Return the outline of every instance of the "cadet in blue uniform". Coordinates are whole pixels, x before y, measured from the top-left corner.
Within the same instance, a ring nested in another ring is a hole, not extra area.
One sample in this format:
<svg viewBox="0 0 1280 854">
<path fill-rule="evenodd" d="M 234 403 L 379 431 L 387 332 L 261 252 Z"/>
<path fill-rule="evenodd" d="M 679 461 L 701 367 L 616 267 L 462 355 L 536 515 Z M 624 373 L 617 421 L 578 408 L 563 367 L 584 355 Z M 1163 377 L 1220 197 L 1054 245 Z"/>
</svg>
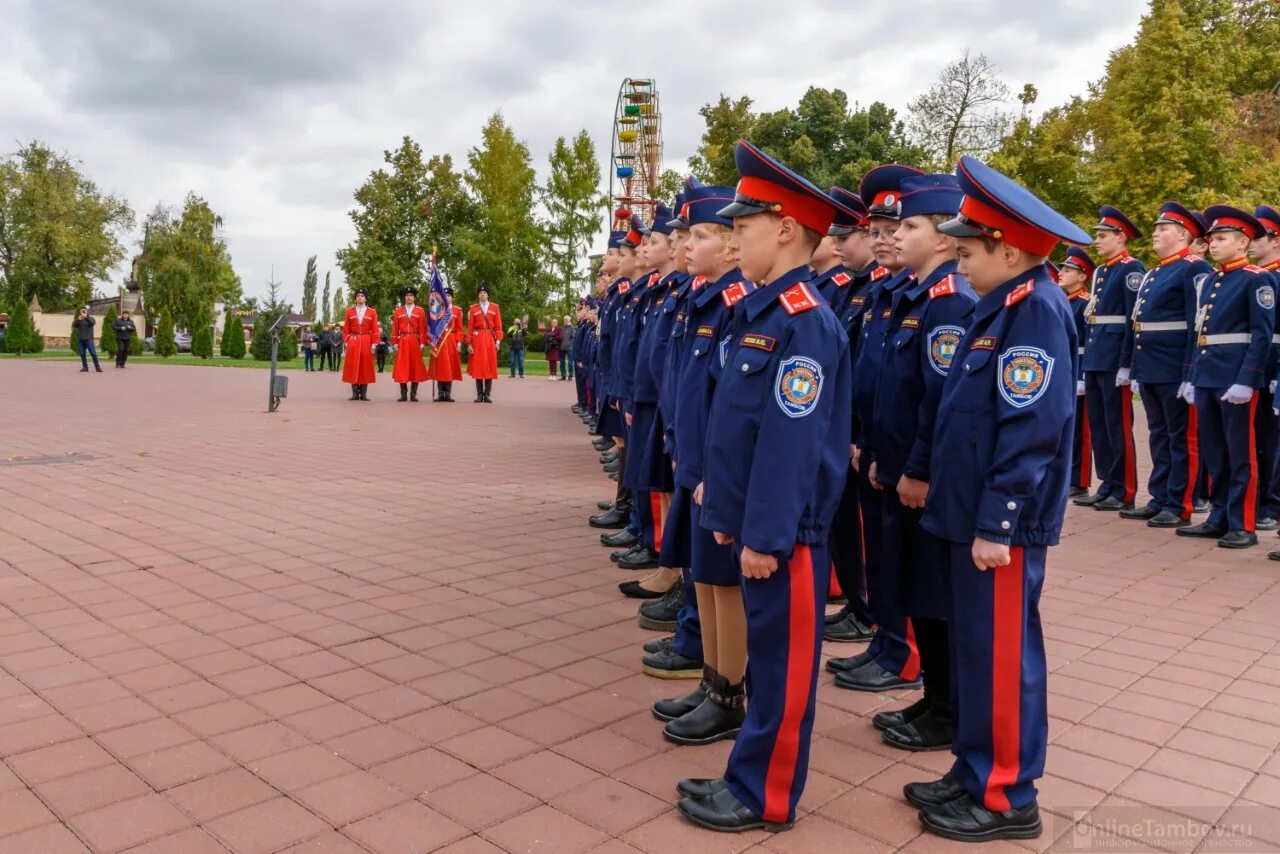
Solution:
<svg viewBox="0 0 1280 854">
<path fill-rule="evenodd" d="M 1092 260 L 1085 250 L 1075 246 L 1069 247 L 1059 273 L 1059 285 L 1070 303 L 1076 324 L 1078 356 L 1083 356 L 1087 330 L 1085 314 L 1089 298 L 1089 285 L 1092 280 L 1095 266 Z M 1092 451 L 1087 410 L 1085 382 L 1082 371 L 1077 377 L 1071 475 L 1069 494 L 1071 498 L 1087 495 L 1093 480 Z"/>
<path fill-rule="evenodd" d="M 1189 396 L 1198 410 L 1201 445 L 1211 483 L 1212 509 L 1207 520 L 1199 525 L 1177 529 L 1180 536 L 1217 538 L 1223 548 L 1247 548 L 1257 543 L 1255 528 L 1259 484 L 1255 420 L 1260 388 L 1265 388 L 1275 322 L 1275 284 L 1270 273 L 1248 263 L 1247 252 L 1250 242 L 1263 234 L 1263 227 L 1251 214 L 1225 205 L 1206 208 L 1210 254 L 1219 267 L 1201 288 L 1196 324 L 1197 344 L 1191 367 Z"/>
<path fill-rule="evenodd" d="M 1280 427 L 1275 410 L 1277 380 L 1280 376 L 1280 335 L 1274 335 L 1266 387 L 1260 389 L 1256 423 L 1258 441 L 1259 491 L 1256 531 L 1270 531 L 1280 529 L 1280 461 Z M 1280 260 L 1269 253 L 1280 251 L 1280 241 L 1274 236 L 1280 225 L 1280 214 L 1273 208 L 1264 205 L 1257 207 L 1254 215 L 1264 230 L 1263 236 L 1253 241 L 1250 252 L 1256 264 L 1272 274 L 1280 287 Z"/>
<path fill-rule="evenodd" d="M 1095 245 L 1104 260 L 1097 266 L 1089 306 L 1085 313 L 1090 327 L 1082 363 L 1086 385 L 1087 404 L 1095 461 L 1102 482 L 1096 494 L 1075 498 L 1075 503 L 1101 510 L 1118 510 L 1133 507 L 1137 487 L 1136 456 L 1132 425 L 1132 394 L 1129 388 L 1128 368 L 1121 368 L 1120 359 L 1145 266 L 1127 253 L 1127 242 L 1142 235 L 1135 225 L 1118 209 L 1105 204 L 1100 211 L 1101 220 L 1095 228 Z"/>
<path fill-rule="evenodd" d="M 1274 285 L 1280 290 L 1280 212 L 1271 206 L 1261 205 L 1256 208 L 1254 215 L 1263 229 L 1263 234 L 1252 242 L 1250 252 L 1257 265 L 1272 275 Z M 1271 497 L 1266 510 L 1268 515 L 1274 518 L 1278 511 L 1277 498 L 1280 494 L 1280 465 L 1275 453 L 1280 453 L 1278 449 L 1268 457 L 1272 467 L 1270 488 L 1266 490 Z M 1273 335 L 1273 364 L 1280 362 L 1280 335 Z M 1275 386 L 1274 381 L 1270 389 L 1273 398 L 1272 423 L 1274 428 L 1276 417 L 1280 417 L 1274 401 Z M 1280 550 L 1273 550 L 1267 554 L 1271 560 L 1280 560 Z"/>
<path fill-rule="evenodd" d="M 881 556 L 887 573 L 896 579 L 895 612 L 910 617 L 922 667 L 924 697 L 904 709 L 879 713 L 872 719 L 888 744 L 912 751 L 948 749 L 952 744 L 953 718 L 948 618 L 951 608 L 947 573 L 948 544 L 921 528 L 921 518 L 931 480 L 947 476 L 947 461 L 932 456 L 936 415 L 942 388 L 977 299 L 963 276 L 956 274 L 955 239 L 939 232 L 937 227 L 957 214 L 962 193 L 954 175 L 907 176 L 901 180 L 900 225 L 894 237 L 901 263 L 914 271 L 914 280 L 894 294 L 883 357 L 875 391 L 875 419 L 871 431 L 875 458 L 868 476 L 881 492 Z"/>
<path fill-rule="evenodd" d="M 882 360 L 894 295 L 914 282 L 911 271 L 902 266 L 893 239 L 899 225 L 900 182 L 905 178 L 922 174 L 918 169 L 892 164 L 875 167 L 864 176 L 859 191 L 868 206 L 868 222 L 876 261 L 885 272 L 870 290 L 864 309 L 852 372 L 853 442 L 857 450 L 850 453 L 858 490 L 863 529 L 867 600 L 876 630 L 867 650 L 849 658 L 828 660 L 827 668 L 835 672 L 835 684 L 842 688 L 876 692 L 920 685 L 920 661 L 909 619 L 897 612 L 897 582 L 882 556 L 882 492 L 867 476 L 874 459 L 873 428 L 876 419 L 875 390 Z"/>
<path fill-rule="evenodd" d="M 955 764 L 941 780 L 904 786 L 907 800 L 920 808 L 920 821 L 932 833 L 965 841 L 1037 837 L 1041 831 L 1034 781 L 1042 775 L 1047 741 L 1046 664 L 1038 607 L 1048 548 L 1059 540 L 1070 476 L 1072 427 L 1077 372 L 1075 323 L 1069 302 L 1048 275 L 1044 260 L 1060 240 L 1087 244 L 1089 236 L 1011 179 L 966 156 L 956 169 L 964 195 L 958 216 L 940 229 L 958 238 L 959 267 L 979 297 L 971 324 L 956 353 L 943 391 L 934 438 L 933 459 L 945 461 L 946 473 L 931 480 L 923 526 L 948 542 L 953 607 L 951 622 L 956 707 Z"/>
<path fill-rule="evenodd" d="M 1149 443 L 1153 466 L 1147 487 L 1151 497 L 1147 505 L 1119 511 L 1122 518 L 1145 519 L 1150 527 L 1175 528 L 1190 524 L 1199 465 L 1198 433 L 1195 409 L 1186 402 L 1186 384 L 1195 347 L 1194 327 L 1199 287 L 1213 271 L 1207 263 L 1190 255 L 1190 245 L 1201 229 L 1189 210 L 1175 202 L 1165 202 L 1153 227 L 1152 244 L 1160 262 L 1143 277 L 1121 355 L 1121 371 L 1127 371 L 1135 391 L 1141 395 L 1149 429 Z"/>
<path fill-rule="evenodd" d="M 750 694 L 746 717 L 720 780 L 681 780 L 679 810 L 697 824 L 724 831 L 789 827 L 806 780 L 829 564 L 825 544 L 847 472 L 849 368 L 847 338 L 822 298 L 808 283 L 811 253 L 832 222 L 835 207 L 825 193 L 741 140 L 735 153 L 740 179 L 734 203 L 720 213 L 734 219 L 733 240 L 744 276 L 761 286 L 737 305 L 729 334 L 717 341 L 715 358 L 724 362 L 708 419 L 701 522 L 721 543 L 732 544 L 742 572 L 742 593 L 747 608 Z"/>
</svg>

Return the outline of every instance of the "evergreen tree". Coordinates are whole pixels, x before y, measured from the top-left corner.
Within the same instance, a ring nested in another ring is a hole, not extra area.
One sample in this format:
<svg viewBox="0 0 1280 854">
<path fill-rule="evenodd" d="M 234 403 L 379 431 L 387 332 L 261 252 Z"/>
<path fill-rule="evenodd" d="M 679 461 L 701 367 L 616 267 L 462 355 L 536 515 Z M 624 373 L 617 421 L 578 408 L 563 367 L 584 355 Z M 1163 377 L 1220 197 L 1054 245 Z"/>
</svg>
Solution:
<svg viewBox="0 0 1280 854">
<path fill-rule="evenodd" d="M 113 326 L 117 318 L 116 305 L 112 305 L 103 319 L 102 324 L 102 329 L 98 346 L 99 351 L 110 356 L 115 356 L 117 349 L 117 344 Z"/>
<path fill-rule="evenodd" d="M 257 361 L 269 361 L 271 356 L 271 336 L 268 331 L 269 325 L 265 316 L 259 314 L 255 319 L 250 350 L 252 358 Z"/>
<path fill-rule="evenodd" d="M 331 322 L 330 315 L 332 305 L 330 291 L 330 272 L 326 271 L 325 281 L 322 298 L 317 310 L 323 315 L 313 318 L 316 322 L 327 324 Z"/>
<path fill-rule="evenodd" d="M 213 337 L 210 323 L 200 323 L 192 335 L 192 355 L 204 359 L 212 358 L 213 352 Z"/>
<path fill-rule="evenodd" d="M 298 357 L 298 338 L 294 327 L 286 327 L 281 331 L 279 344 L 277 353 L 277 357 L 280 362 L 292 361 Z"/>
<path fill-rule="evenodd" d="M 593 143 L 587 131 L 583 130 L 569 143 L 562 137 L 557 140 L 550 158 L 551 173 L 544 194 L 544 201 L 550 215 L 548 230 L 551 240 L 550 261 L 557 274 L 561 290 L 558 301 L 560 311 L 566 311 L 572 305 L 582 279 L 579 265 L 600 225 L 600 209 L 606 202 L 599 194 L 600 170 Z"/>
<path fill-rule="evenodd" d="M 154 351 L 156 355 L 165 358 L 172 356 L 176 353 L 175 335 L 173 317 L 168 308 L 164 308 L 161 312 L 155 335 Z"/>
<path fill-rule="evenodd" d="M 316 296 L 318 277 L 316 265 L 316 256 L 312 255 L 307 261 L 303 284 L 302 313 L 310 320 L 316 320 L 317 303 Z"/>
<path fill-rule="evenodd" d="M 35 340 L 40 338 L 35 329 L 26 301 L 22 299 L 16 299 L 12 310 L 6 332 L 5 347 L 6 351 L 20 356 L 24 353 L 39 352 L 35 348 Z"/>
<path fill-rule="evenodd" d="M 346 305 L 344 289 L 340 286 L 334 290 L 333 297 L 331 323 L 342 323 L 345 317 Z"/>
<path fill-rule="evenodd" d="M 242 359 L 246 353 L 242 321 L 240 317 L 232 313 L 228 312 L 226 316 L 220 347 L 221 355 L 234 359 Z"/>
</svg>

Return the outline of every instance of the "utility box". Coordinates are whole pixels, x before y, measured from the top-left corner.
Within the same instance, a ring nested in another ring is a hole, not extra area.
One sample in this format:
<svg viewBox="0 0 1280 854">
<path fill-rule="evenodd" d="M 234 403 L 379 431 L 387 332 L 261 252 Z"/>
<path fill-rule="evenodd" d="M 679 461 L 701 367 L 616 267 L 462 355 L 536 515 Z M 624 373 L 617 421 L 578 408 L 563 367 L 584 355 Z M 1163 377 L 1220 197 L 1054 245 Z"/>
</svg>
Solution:
<svg viewBox="0 0 1280 854">
<path fill-rule="evenodd" d="M 273 377 L 272 395 L 277 398 L 287 398 L 288 376 L 277 375 Z"/>
</svg>

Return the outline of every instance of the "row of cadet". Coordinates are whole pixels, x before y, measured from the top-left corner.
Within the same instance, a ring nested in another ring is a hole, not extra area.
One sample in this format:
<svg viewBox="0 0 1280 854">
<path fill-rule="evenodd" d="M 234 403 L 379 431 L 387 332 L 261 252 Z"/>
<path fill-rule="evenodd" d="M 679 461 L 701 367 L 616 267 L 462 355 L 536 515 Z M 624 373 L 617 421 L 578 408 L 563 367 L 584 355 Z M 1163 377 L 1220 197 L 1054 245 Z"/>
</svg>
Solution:
<svg viewBox="0 0 1280 854">
<path fill-rule="evenodd" d="M 967 841 L 1038 837 L 1042 831 L 1034 782 L 1043 774 L 1047 735 L 1045 652 L 1038 608 L 1048 548 L 1058 542 L 1070 488 L 1080 339 L 1071 302 L 1050 273 L 1049 256 L 1059 243 L 1088 244 L 1091 237 L 1019 184 L 976 160 L 963 158 L 952 176 L 891 164 L 869 170 L 857 190 L 822 191 L 746 142 L 738 142 L 736 188 L 687 182 L 673 209 L 658 204 L 652 220 L 611 234 L 597 291 L 581 303 L 577 412 L 595 435 L 602 462 L 619 486 L 590 521 L 620 567 L 649 573 L 619 585 L 623 594 L 641 599 L 640 625 L 672 634 L 647 642 L 641 668 L 657 678 L 698 680 L 696 689 L 652 706 L 666 739 L 681 746 L 735 740 L 722 777 L 679 780 L 679 812 L 698 825 L 722 831 L 789 829 L 806 780 L 823 641 L 867 644 L 860 653 L 826 662 L 836 687 L 865 692 L 924 689 L 921 699 L 871 719 L 886 744 L 908 751 L 951 750 L 955 762 L 942 778 L 908 783 L 902 793 L 928 832 Z M 1237 220 L 1223 212 L 1213 230 L 1234 228 Z"/>
<path fill-rule="evenodd" d="M 489 299 L 488 289 L 482 286 L 477 291 L 477 301 L 470 306 L 464 328 L 462 309 L 453 304 L 454 289 L 446 287 L 443 298 L 433 293 L 426 307 L 417 305 L 418 289 L 409 286 L 402 291 L 402 304 L 393 311 L 389 342 L 396 348 L 391 379 L 400 386 L 399 402 L 417 402 L 419 384 L 430 380 L 438 384 L 434 402 L 454 402 L 452 384 L 463 379 L 461 358 L 464 345 L 468 353 L 467 373 L 476 383 L 475 403 L 492 403 L 492 384 L 498 375 L 498 344 L 504 336 L 500 307 Z M 346 351 L 346 359 L 342 367 L 342 382 L 352 386 L 350 401 L 368 401 L 368 386 L 376 382 L 375 357 L 382 336 L 376 309 L 367 304 L 367 290 L 357 289 L 354 294 L 355 304 L 347 309 L 341 328 L 341 339 Z M 444 330 L 433 348 L 428 332 L 430 322 L 444 323 Z"/>
<path fill-rule="evenodd" d="M 1257 531 L 1280 530 L 1279 412 L 1274 406 L 1280 368 L 1280 337 L 1275 332 L 1275 304 L 1280 266 L 1280 212 L 1263 204 L 1251 213 L 1222 205 L 1195 212 L 1172 200 L 1161 206 L 1150 235 L 1157 262 L 1151 269 L 1128 253 L 1129 242 L 1143 236 L 1139 227 L 1115 206 L 1103 206 L 1094 241 L 1101 262 L 1072 247 L 1061 266 L 1060 281 L 1072 301 L 1081 344 L 1072 492 L 1074 503 L 1145 522 L 1151 527 L 1176 529 L 1178 536 L 1214 538 L 1220 547 L 1238 549 L 1257 545 Z M 1133 397 L 1140 397 L 1148 426 L 1151 463 L 1146 504 L 1137 505 L 1138 476 L 1133 426 Z M 1192 525 L 1193 513 L 1209 511 L 1205 521 Z M 1095 465 L 1100 483 L 1092 494 Z M 1267 556 L 1280 561 L 1280 549 Z"/>
</svg>

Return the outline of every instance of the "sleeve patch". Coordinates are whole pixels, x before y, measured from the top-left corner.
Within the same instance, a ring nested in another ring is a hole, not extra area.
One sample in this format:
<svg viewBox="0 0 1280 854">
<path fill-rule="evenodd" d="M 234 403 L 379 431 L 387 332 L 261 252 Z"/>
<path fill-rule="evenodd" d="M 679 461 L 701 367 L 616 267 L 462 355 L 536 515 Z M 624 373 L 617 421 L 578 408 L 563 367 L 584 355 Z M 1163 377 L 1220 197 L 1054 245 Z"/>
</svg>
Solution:
<svg viewBox="0 0 1280 854">
<path fill-rule="evenodd" d="M 961 340 L 964 334 L 963 328 L 955 325 L 944 325 L 936 328 L 930 332 L 928 340 L 930 365 L 938 374 L 944 376 L 948 374 Z"/>
<path fill-rule="evenodd" d="M 1258 303 L 1263 309 L 1270 310 L 1274 309 L 1275 305 L 1275 293 L 1273 288 L 1269 285 L 1263 285 L 1256 290 L 1256 299 Z"/>
<path fill-rule="evenodd" d="M 776 346 L 776 339 L 769 336 L 757 334 L 749 334 L 742 337 L 740 346 L 756 348 L 768 352 L 772 352 Z"/>
<path fill-rule="evenodd" d="M 1138 272 L 1133 272 L 1126 275 L 1125 282 L 1128 289 L 1136 292 L 1141 286 L 1143 279 L 1143 274 Z"/>
<path fill-rule="evenodd" d="M 619 294 L 625 294 L 629 291 L 631 286 L 629 282 L 624 280 L 619 284 L 618 291 Z"/>
<path fill-rule="evenodd" d="M 1019 409 L 1030 406 L 1043 396 L 1049 386 L 1054 360 L 1042 349 L 1031 347 L 1012 347 L 999 356 L 999 393 L 1012 406 Z"/>
<path fill-rule="evenodd" d="M 970 350 L 994 350 L 998 340 L 995 336 L 982 336 L 974 339 L 970 346 Z"/>
<path fill-rule="evenodd" d="M 874 282 L 881 280 L 889 275 L 889 270 L 885 267 L 877 267 L 870 275 L 870 280 Z"/>
<path fill-rule="evenodd" d="M 783 413 L 792 418 L 799 418 L 809 415 L 815 409 L 821 393 L 823 378 L 821 366 L 814 360 L 800 355 L 785 360 L 780 364 L 775 392 L 775 399 Z"/>
<path fill-rule="evenodd" d="M 778 298 L 788 314 L 792 315 L 815 308 L 820 304 L 803 281 L 784 291 Z"/>
</svg>

